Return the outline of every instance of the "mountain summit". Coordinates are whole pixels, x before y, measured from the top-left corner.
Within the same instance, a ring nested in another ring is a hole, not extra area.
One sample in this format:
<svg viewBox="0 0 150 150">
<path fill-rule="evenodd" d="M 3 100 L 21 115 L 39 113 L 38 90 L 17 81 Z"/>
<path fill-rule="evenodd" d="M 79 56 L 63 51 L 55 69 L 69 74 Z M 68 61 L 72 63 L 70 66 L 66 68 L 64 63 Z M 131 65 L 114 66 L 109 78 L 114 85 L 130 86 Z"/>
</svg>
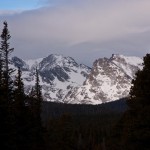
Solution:
<svg viewBox="0 0 150 150">
<path fill-rule="evenodd" d="M 15 67 L 13 68 L 17 69 L 17 67 L 20 67 L 22 71 L 22 75 L 25 86 L 25 90 L 28 94 L 32 87 L 35 83 L 35 68 L 37 67 L 39 71 L 40 79 L 40 83 L 42 87 L 42 91 L 44 99 L 44 100 L 48 101 L 52 101 L 63 102 L 64 97 L 72 87 L 81 86 L 92 69 L 90 68 L 85 65 L 76 63 L 74 59 L 70 57 L 64 57 L 61 55 L 56 55 L 52 54 L 47 57 L 34 60 L 28 60 L 26 61 L 21 59 L 17 57 L 13 57 L 11 63 L 11 67 Z"/>
</svg>

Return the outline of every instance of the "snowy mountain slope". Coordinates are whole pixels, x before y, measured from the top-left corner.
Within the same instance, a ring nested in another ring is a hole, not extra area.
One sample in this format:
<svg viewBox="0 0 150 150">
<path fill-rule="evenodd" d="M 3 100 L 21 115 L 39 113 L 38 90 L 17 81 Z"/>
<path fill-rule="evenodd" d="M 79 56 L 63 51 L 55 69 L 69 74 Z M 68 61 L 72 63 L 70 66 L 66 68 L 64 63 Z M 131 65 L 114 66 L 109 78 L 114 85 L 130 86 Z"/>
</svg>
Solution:
<svg viewBox="0 0 150 150">
<path fill-rule="evenodd" d="M 35 83 L 35 68 L 37 67 L 39 71 L 40 79 L 40 83 L 42 87 L 42 91 L 44 99 L 48 101 L 56 101 L 61 102 L 65 98 L 64 97 L 68 92 L 68 91 L 74 87 L 82 85 L 86 78 L 90 72 L 90 68 L 84 65 L 80 65 L 76 63 L 74 59 L 70 57 L 64 57 L 60 55 L 50 55 L 47 57 L 34 60 L 29 60 L 25 61 L 17 57 L 12 58 L 10 67 L 14 68 L 16 70 L 14 74 L 14 76 L 17 72 L 17 68 L 20 67 L 22 71 L 22 77 L 24 82 L 25 88 L 26 93 L 29 93 L 32 87 Z"/>
<path fill-rule="evenodd" d="M 42 87 L 42 91 L 44 99 L 48 101 L 52 101 L 68 103 L 75 103 L 82 104 L 80 103 L 89 104 L 98 104 L 118 99 L 127 96 L 129 92 L 131 85 L 131 81 L 134 77 L 136 71 L 142 68 L 142 59 L 137 57 L 129 57 L 121 55 L 113 55 L 109 58 L 101 58 L 95 61 L 93 65 L 92 69 L 82 64 L 80 65 L 76 63 L 74 59 L 70 57 L 64 57 L 61 55 L 49 55 L 49 57 L 32 60 L 23 60 L 17 57 L 12 57 L 10 67 L 16 69 L 14 76 L 17 72 L 17 68 L 20 67 L 22 71 L 22 77 L 24 82 L 25 88 L 26 93 L 29 93 L 32 87 L 35 83 L 35 68 L 37 67 L 39 71 L 40 79 L 40 83 Z"/>
<path fill-rule="evenodd" d="M 111 58 L 101 58 L 95 61 L 92 68 L 91 72 L 86 80 L 82 86 L 79 86 L 72 89 L 68 92 L 64 99 L 64 102 L 69 103 L 75 103 L 98 104 L 106 102 L 115 100 L 120 98 L 125 97 L 129 94 L 129 92 L 131 85 L 131 81 L 134 77 L 135 73 L 137 70 L 142 68 L 142 59 L 137 57 L 129 57 L 121 55 L 115 55 L 113 54 Z"/>
</svg>

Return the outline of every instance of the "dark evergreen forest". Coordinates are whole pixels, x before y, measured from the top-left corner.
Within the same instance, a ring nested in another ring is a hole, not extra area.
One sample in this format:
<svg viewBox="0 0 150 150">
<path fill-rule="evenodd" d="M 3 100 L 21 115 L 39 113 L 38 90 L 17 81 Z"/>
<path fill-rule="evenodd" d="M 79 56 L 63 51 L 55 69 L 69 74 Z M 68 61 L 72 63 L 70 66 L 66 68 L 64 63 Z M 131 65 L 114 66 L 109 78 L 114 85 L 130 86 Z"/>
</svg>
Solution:
<svg viewBox="0 0 150 150">
<path fill-rule="evenodd" d="M 143 59 L 143 69 L 137 72 L 130 91 L 129 97 L 114 102 L 98 105 L 76 105 L 46 102 L 43 101 L 39 79 L 38 69 L 35 70 L 36 82 L 29 95 L 26 95 L 24 91 L 24 84 L 22 78 L 22 72 L 19 67 L 14 81 L 12 79 L 12 75 L 15 71 L 8 67 L 10 62 L 9 58 L 14 49 L 10 47 L 10 35 L 7 22 L 3 22 L 3 27 L 4 26 L 1 34 L 0 49 L 0 148 L 4 150 L 78 150 L 149 150 L 150 146 L 149 142 L 150 138 L 150 54 L 147 54 Z"/>
</svg>

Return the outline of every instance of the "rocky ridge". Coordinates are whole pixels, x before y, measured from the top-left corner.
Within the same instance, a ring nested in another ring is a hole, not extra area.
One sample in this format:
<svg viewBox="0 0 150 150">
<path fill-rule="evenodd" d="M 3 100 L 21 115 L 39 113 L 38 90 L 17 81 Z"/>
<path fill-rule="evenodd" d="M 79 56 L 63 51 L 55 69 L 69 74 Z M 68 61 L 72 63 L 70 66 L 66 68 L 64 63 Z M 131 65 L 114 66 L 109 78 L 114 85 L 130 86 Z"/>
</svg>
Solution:
<svg viewBox="0 0 150 150">
<path fill-rule="evenodd" d="M 112 101 L 128 96 L 131 85 L 131 82 L 134 77 L 134 76 L 138 69 L 142 69 L 142 59 L 137 57 L 129 57 L 121 55 L 114 55 L 114 54 L 109 58 L 101 58 L 95 61 L 93 64 L 92 70 L 82 86 L 74 87 L 76 88 L 71 89 L 65 97 L 64 101 L 70 103 L 77 103 L 79 104 L 83 103 L 90 104 L 99 104 L 107 102 Z"/>
</svg>

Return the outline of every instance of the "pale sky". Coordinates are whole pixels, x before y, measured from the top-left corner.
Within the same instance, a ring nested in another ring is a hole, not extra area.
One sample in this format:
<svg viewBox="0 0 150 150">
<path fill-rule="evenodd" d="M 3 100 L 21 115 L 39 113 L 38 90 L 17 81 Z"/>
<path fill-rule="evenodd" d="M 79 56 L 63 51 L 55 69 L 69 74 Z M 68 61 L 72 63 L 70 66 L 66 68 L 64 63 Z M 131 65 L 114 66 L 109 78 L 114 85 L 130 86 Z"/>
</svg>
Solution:
<svg viewBox="0 0 150 150">
<path fill-rule="evenodd" d="M 143 57 L 145 54 L 150 52 L 150 0 L 4 0 L 0 0 L 0 29 L 2 32 L 3 25 L 3 21 L 7 21 L 11 36 L 12 36 L 10 46 L 15 48 L 14 55 L 26 59 L 45 57 L 51 54 L 60 54 L 73 57 L 77 62 L 86 64 L 91 66 L 95 59 L 103 57 L 109 57 L 113 54 L 119 54 Z"/>
</svg>

